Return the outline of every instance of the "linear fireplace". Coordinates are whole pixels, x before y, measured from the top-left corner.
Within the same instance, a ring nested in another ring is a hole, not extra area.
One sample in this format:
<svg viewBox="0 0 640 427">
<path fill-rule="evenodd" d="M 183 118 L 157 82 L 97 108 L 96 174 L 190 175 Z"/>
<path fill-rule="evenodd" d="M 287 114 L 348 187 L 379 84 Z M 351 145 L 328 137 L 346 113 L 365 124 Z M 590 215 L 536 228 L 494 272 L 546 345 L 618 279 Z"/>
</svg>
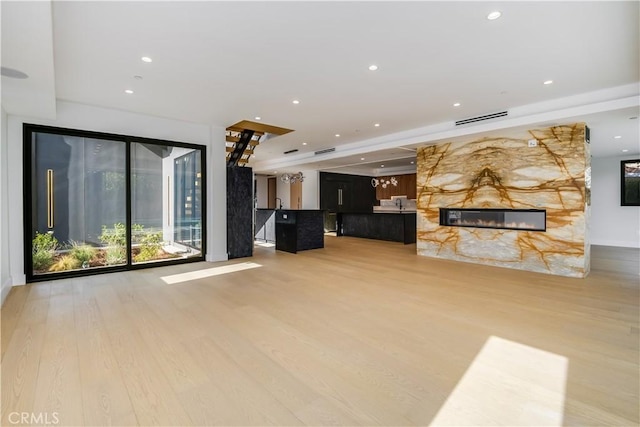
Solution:
<svg viewBox="0 0 640 427">
<path fill-rule="evenodd" d="M 458 209 L 440 208 L 440 225 L 449 226 L 501 229 L 521 230 L 532 231 L 546 231 L 546 210 L 500 209 Z"/>
</svg>

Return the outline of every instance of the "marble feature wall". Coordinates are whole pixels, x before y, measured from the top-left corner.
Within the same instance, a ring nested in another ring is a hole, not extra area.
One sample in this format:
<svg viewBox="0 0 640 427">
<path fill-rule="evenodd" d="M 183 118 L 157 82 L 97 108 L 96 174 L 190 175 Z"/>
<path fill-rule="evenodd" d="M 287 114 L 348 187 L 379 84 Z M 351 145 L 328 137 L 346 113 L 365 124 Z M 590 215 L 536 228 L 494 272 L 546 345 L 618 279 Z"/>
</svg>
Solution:
<svg viewBox="0 0 640 427">
<path fill-rule="evenodd" d="M 522 135 L 488 137 L 469 142 L 458 142 L 422 147 L 417 151 L 417 251 L 419 255 L 499 266 L 573 277 L 584 277 L 589 273 L 590 255 L 588 236 L 590 157 L 589 145 L 585 141 L 585 123 L 522 131 Z M 500 230 L 439 226 L 439 208 L 473 208 L 546 209 L 547 231 Z"/>
</svg>

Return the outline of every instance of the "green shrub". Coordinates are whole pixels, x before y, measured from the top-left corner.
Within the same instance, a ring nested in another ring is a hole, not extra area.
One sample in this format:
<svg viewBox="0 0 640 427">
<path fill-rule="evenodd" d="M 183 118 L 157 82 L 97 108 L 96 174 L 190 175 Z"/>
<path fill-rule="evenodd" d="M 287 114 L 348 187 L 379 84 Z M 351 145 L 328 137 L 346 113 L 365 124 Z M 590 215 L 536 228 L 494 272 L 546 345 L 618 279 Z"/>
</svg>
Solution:
<svg viewBox="0 0 640 427">
<path fill-rule="evenodd" d="M 115 265 L 124 264 L 126 261 L 126 226 L 121 223 L 115 223 L 112 228 L 107 228 L 104 224 L 102 227 L 102 232 L 98 239 L 108 247 L 105 250 L 105 265 Z"/>
<path fill-rule="evenodd" d="M 144 234 L 144 226 L 140 224 L 133 224 L 132 227 L 132 242 L 133 244 L 140 243 Z"/>
<path fill-rule="evenodd" d="M 83 267 L 87 266 L 94 257 L 97 252 L 95 248 L 85 243 L 80 244 L 79 242 L 71 241 L 71 249 L 70 253 Z"/>
<path fill-rule="evenodd" d="M 50 266 L 49 271 L 56 272 L 76 269 L 80 267 L 80 262 L 76 258 L 71 255 L 64 255 L 57 260 L 54 264 Z"/>
<path fill-rule="evenodd" d="M 146 232 L 140 239 L 140 251 L 135 257 L 134 261 L 138 262 L 142 262 L 152 260 L 157 258 L 162 247 L 162 232 Z"/>
<path fill-rule="evenodd" d="M 107 228 L 104 224 L 102 227 L 102 234 L 98 237 L 100 241 L 106 245 L 111 246 L 117 246 L 126 247 L 126 228 L 124 224 L 120 223 L 116 223 L 112 228 Z"/>
<path fill-rule="evenodd" d="M 54 237 L 52 232 L 44 233 L 36 232 L 36 236 L 32 241 L 32 262 L 34 270 L 46 270 L 51 264 L 56 250 L 58 246 L 58 240 Z"/>
<path fill-rule="evenodd" d="M 124 264 L 126 261 L 126 250 L 124 247 L 116 246 L 106 247 L 105 254 L 105 265 L 115 265 Z"/>
<path fill-rule="evenodd" d="M 34 270 L 46 270 L 50 266 L 53 261 L 53 253 L 46 251 L 39 251 L 33 253 L 32 257 L 33 267 Z"/>
<path fill-rule="evenodd" d="M 39 251 L 55 251 L 58 246 L 58 240 L 54 236 L 52 232 L 44 233 L 36 232 L 36 235 L 32 243 L 32 247 L 34 252 Z"/>
</svg>

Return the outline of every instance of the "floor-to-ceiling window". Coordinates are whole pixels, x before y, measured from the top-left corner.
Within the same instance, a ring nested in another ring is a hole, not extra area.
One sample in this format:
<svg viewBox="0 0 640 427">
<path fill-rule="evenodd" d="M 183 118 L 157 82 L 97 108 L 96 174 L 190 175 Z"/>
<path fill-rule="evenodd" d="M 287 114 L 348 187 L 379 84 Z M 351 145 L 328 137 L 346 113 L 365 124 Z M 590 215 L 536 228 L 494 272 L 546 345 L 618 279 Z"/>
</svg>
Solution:
<svg viewBox="0 0 640 427">
<path fill-rule="evenodd" d="M 192 250 L 200 250 L 201 246 L 201 223 L 200 219 L 201 215 L 202 200 L 201 189 L 201 175 L 200 158 L 195 151 L 191 151 L 183 154 L 175 159 L 174 172 L 174 192 L 176 200 L 181 201 L 174 204 L 174 212 L 175 222 L 174 241 L 179 243 Z"/>
<path fill-rule="evenodd" d="M 25 125 L 25 254 L 27 277 L 32 280 L 124 269 L 151 263 L 188 261 L 203 259 L 204 211 L 203 171 L 204 148 L 196 145 L 29 125 Z"/>
</svg>

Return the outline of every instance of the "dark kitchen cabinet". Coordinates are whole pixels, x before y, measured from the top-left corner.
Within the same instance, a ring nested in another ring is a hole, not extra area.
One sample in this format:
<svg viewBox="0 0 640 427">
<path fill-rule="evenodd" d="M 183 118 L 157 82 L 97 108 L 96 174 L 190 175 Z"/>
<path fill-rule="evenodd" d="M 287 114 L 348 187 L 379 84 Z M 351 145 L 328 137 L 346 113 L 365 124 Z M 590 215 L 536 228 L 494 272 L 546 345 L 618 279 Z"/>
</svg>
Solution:
<svg viewBox="0 0 640 427">
<path fill-rule="evenodd" d="M 372 212 L 373 206 L 376 202 L 376 194 L 375 189 L 371 184 L 371 177 L 365 176 L 320 172 L 320 209 L 325 211 L 325 230 L 330 231 L 336 231 L 336 213 L 351 213 L 356 212 L 361 213 Z"/>
<path fill-rule="evenodd" d="M 321 190 L 321 193 L 325 199 L 323 204 L 321 200 L 321 209 L 328 209 L 332 212 L 341 212 L 350 211 L 352 204 L 352 183 L 344 181 L 327 181 Z"/>
</svg>

